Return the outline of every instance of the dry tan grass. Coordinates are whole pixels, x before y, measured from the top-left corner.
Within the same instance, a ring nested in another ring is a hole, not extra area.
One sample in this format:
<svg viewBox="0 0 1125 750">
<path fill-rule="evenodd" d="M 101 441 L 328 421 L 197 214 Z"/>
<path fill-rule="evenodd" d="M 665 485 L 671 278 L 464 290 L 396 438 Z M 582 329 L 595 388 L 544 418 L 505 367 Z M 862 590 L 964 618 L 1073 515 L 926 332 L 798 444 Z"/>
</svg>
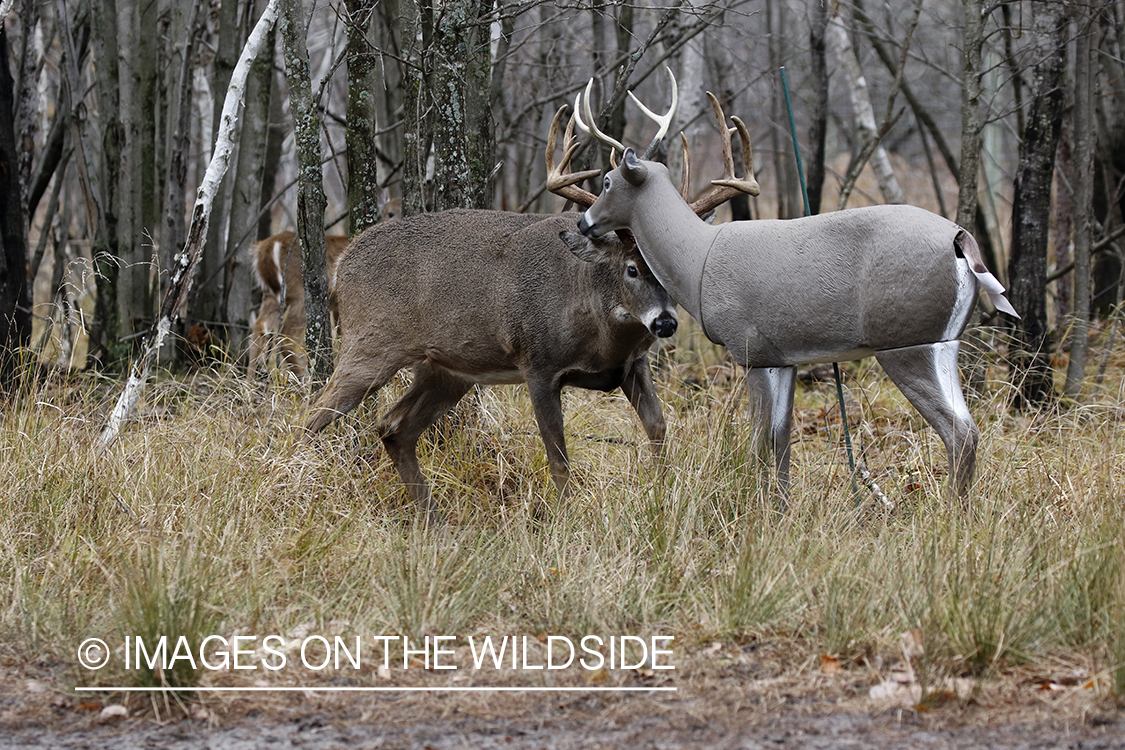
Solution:
<svg viewBox="0 0 1125 750">
<path fill-rule="evenodd" d="M 400 383 L 306 447 L 296 433 L 307 394 L 298 387 L 250 384 L 226 371 L 159 380 L 117 446 L 98 457 L 93 441 L 117 391 L 114 382 L 78 376 L 25 391 L 4 409 L 0 435 L 0 627 L 5 681 L 35 679 L 64 694 L 71 710 L 82 704 L 67 691 L 75 684 L 248 684 L 329 685 L 354 678 L 361 684 L 540 684 L 673 684 L 697 701 L 731 695 L 754 710 L 808 700 L 822 710 L 872 705 L 868 690 L 906 668 L 926 692 L 941 696 L 954 679 L 969 679 L 974 690 L 955 705 L 1038 711 L 1046 700 L 1074 711 L 1125 693 L 1125 400 L 1122 355 L 1112 357 L 1107 385 L 1074 408 L 1035 415 L 1009 414 L 1003 371 L 993 357 L 987 394 L 972 407 L 983 432 L 976 487 L 965 506 L 946 497 L 941 443 L 871 362 L 847 366 L 848 406 L 863 461 L 896 507 L 884 512 L 865 490 L 855 507 L 839 442 L 840 421 L 831 383 L 798 388 L 793 496 L 787 514 L 777 512 L 750 448 L 741 375 L 687 329 L 665 359 L 658 383 L 670 430 L 663 461 L 651 459 L 639 424 L 622 396 L 574 391 L 564 397 L 575 491 L 565 507 L 555 497 L 526 392 L 518 387 L 485 389 L 474 417 L 425 439 L 420 458 L 450 521 L 441 531 L 423 529 L 369 425 Z M 192 644 L 213 633 L 386 635 L 528 636 L 605 634 L 674 635 L 677 670 L 667 676 L 629 669 L 597 677 L 585 670 L 480 672 L 376 671 L 191 672 L 157 675 L 111 666 L 93 673 L 77 666 L 76 645 L 92 635 L 116 644 L 132 634 L 184 635 Z M 288 697 L 205 697 L 205 705 L 231 712 L 292 705 Z M 924 649 L 906 661 L 900 634 L 920 630 Z M 462 695 L 441 701 L 464 711 L 493 702 Z M 542 525 L 529 512 L 539 501 L 552 509 Z M 535 698 L 511 698 L 512 711 Z"/>
</svg>

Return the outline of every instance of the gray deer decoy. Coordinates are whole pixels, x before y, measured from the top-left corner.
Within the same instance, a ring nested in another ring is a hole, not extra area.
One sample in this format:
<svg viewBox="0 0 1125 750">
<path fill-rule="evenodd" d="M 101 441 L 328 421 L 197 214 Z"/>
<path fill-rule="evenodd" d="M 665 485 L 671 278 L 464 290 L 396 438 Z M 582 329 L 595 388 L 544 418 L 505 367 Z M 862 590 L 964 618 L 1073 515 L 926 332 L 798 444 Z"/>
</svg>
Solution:
<svg viewBox="0 0 1125 750">
<path fill-rule="evenodd" d="M 631 230 L 649 267 L 669 292 L 700 323 L 709 339 L 725 346 L 745 369 L 755 426 L 753 440 L 760 453 L 773 449 L 780 496 L 788 494 L 792 411 L 796 365 L 851 360 L 874 355 L 893 382 L 941 437 L 947 451 L 952 487 L 959 496 L 966 492 L 975 470 L 978 431 L 963 398 L 957 364 L 961 336 L 981 287 L 997 309 L 1016 316 L 998 280 L 987 270 L 972 234 L 949 220 L 914 206 L 890 205 L 853 209 L 798 219 L 736 222 L 713 226 L 702 221 L 671 184 L 665 165 L 638 158 L 632 149 L 624 149 L 621 165 L 604 176 L 602 193 L 579 221 L 580 232 L 592 238 L 613 230 Z M 728 130 L 716 100 L 711 96 L 728 150 L 730 135 L 740 132 L 745 156 L 751 148 L 745 126 L 734 117 L 736 128 Z M 739 188 L 755 196 L 759 189 L 749 168 Z M 582 108 L 591 120 L 588 97 Z M 588 122 L 591 134 L 600 138 L 600 132 Z M 735 185 L 729 178 L 714 184 Z"/>
</svg>

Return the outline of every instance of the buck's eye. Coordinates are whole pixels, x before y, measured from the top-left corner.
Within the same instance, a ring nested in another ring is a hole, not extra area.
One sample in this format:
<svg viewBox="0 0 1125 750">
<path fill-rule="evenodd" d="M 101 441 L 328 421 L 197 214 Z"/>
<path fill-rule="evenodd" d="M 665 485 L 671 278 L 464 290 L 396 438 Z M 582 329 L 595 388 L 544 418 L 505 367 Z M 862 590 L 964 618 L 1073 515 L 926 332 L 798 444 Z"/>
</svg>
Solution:
<svg viewBox="0 0 1125 750">
<path fill-rule="evenodd" d="M 604 178 L 604 190 L 607 191 L 611 188 L 610 187 L 611 181 L 608 175 Z"/>
<path fill-rule="evenodd" d="M 636 278 L 639 276 L 639 272 L 638 268 L 634 265 L 631 264 L 627 266 L 626 271 L 627 275 L 631 278 Z"/>
</svg>

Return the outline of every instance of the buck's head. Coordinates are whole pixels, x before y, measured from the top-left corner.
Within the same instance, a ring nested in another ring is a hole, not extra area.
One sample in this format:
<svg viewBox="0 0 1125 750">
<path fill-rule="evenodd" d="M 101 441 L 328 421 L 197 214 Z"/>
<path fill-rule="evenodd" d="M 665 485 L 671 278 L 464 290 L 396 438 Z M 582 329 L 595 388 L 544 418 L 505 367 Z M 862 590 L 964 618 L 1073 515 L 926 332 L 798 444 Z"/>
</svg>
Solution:
<svg viewBox="0 0 1125 750">
<path fill-rule="evenodd" d="M 592 264 L 591 275 L 595 286 L 599 288 L 599 297 L 611 301 L 608 313 L 613 320 L 623 324 L 633 322 L 641 324 L 654 336 L 664 339 L 674 334 L 678 325 L 674 304 L 668 293 L 655 277 L 634 245 L 630 247 L 621 241 L 615 233 L 608 233 L 595 238 L 585 237 L 573 231 L 562 231 L 559 236 L 575 256 L 587 263 Z"/>
</svg>

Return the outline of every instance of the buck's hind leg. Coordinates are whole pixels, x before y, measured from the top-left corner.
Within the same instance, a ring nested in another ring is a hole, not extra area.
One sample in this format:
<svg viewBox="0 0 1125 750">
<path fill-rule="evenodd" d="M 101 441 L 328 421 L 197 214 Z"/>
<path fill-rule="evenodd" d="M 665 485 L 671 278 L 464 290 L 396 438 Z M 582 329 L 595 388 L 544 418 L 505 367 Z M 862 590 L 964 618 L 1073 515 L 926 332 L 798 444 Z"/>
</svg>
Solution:
<svg viewBox="0 0 1125 750">
<path fill-rule="evenodd" d="M 782 509 L 787 504 L 790 482 L 791 429 L 796 368 L 792 366 L 778 367 L 751 368 L 747 370 L 747 387 L 753 424 L 752 439 L 756 454 L 764 463 L 769 451 L 773 453 L 777 479 L 777 495 Z"/>
<path fill-rule="evenodd" d="M 351 356 L 345 351 L 328 382 L 316 397 L 310 414 L 305 423 L 305 440 L 323 429 L 336 419 L 349 412 L 361 403 L 367 395 L 377 391 L 385 385 L 403 365 L 396 359 L 374 359 L 362 356 Z"/>
<path fill-rule="evenodd" d="M 946 448 L 950 469 L 951 487 L 959 497 L 964 495 L 974 475 L 979 434 L 963 398 L 958 367 L 959 341 L 954 340 L 930 344 L 876 352 L 875 356 L 889 377 L 940 436 Z"/>
<path fill-rule="evenodd" d="M 460 401 L 472 386 L 471 382 L 422 364 L 415 367 L 412 386 L 379 422 L 378 430 L 387 451 L 414 500 L 426 513 L 430 523 L 440 522 L 440 516 L 417 460 L 417 443 L 423 432 Z"/>
</svg>

